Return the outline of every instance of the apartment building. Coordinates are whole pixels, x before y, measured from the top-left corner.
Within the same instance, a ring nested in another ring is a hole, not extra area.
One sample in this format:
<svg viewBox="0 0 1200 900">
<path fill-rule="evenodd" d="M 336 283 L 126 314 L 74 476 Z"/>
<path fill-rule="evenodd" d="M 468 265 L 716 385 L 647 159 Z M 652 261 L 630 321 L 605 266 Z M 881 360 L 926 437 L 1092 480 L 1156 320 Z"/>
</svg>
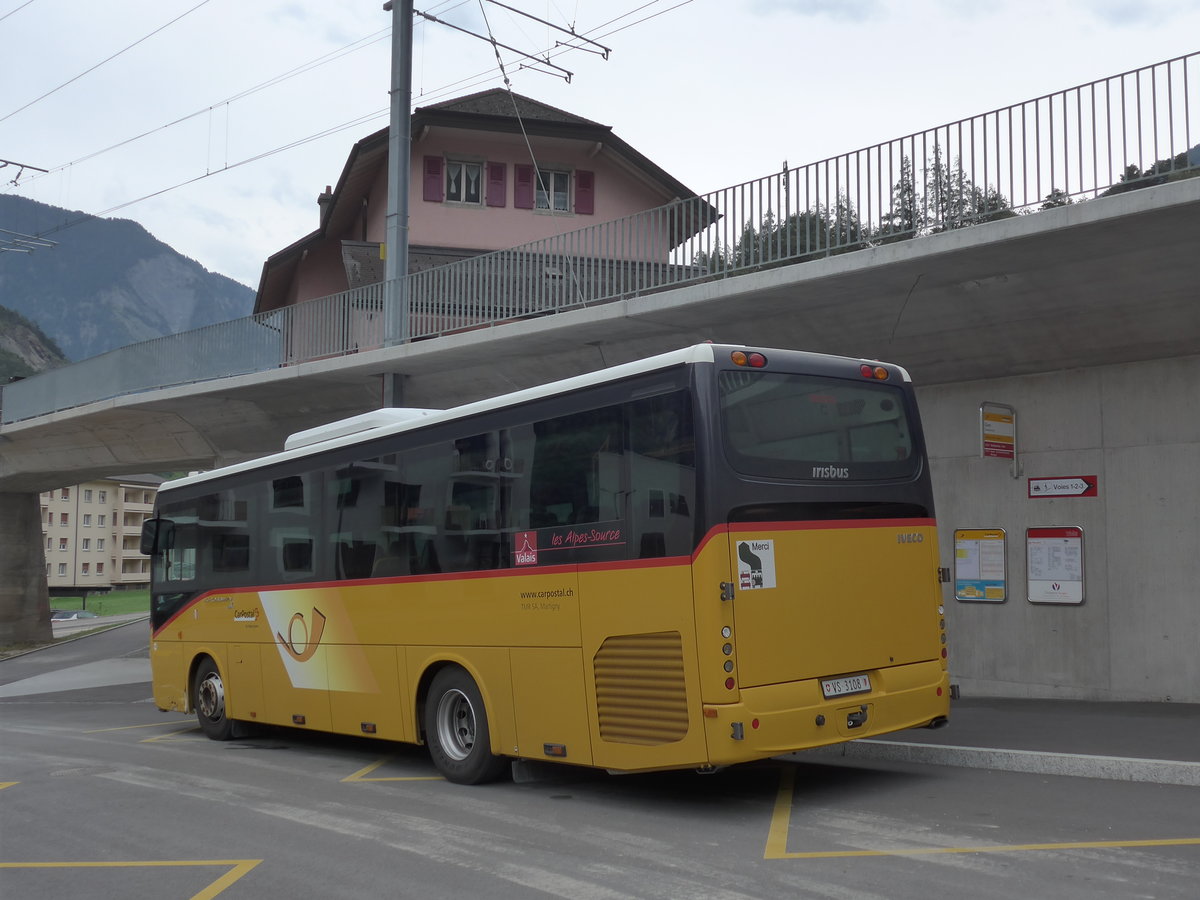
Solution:
<svg viewBox="0 0 1200 900">
<path fill-rule="evenodd" d="M 45 552 L 47 584 L 52 593 L 65 589 L 96 590 L 148 587 L 150 578 L 150 560 L 139 551 L 142 522 L 151 515 L 157 489 L 165 479 L 154 475 L 134 475 L 99 479 L 41 493 L 40 498 L 42 528 Z"/>
</svg>

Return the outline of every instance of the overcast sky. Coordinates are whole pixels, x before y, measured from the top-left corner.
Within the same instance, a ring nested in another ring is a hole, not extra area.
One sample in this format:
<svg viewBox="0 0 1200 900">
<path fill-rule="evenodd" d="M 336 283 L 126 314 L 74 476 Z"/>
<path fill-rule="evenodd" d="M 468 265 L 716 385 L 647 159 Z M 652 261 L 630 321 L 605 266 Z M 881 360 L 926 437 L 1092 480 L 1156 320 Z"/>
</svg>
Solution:
<svg viewBox="0 0 1200 900">
<path fill-rule="evenodd" d="M 0 158 L 52 171 L 45 175 L 0 168 L 3 191 L 83 212 L 136 220 L 161 240 L 210 269 L 256 288 L 265 258 L 316 229 L 318 192 L 337 181 L 352 143 L 387 124 L 391 16 L 374 0 L 0 0 Z M 553 56 L 553 63 L 572 72 L 571 82 L 524 68 L 513 52 L 501 53 L 514 90 L 603 124 L 701 194 L 820 159 L 1199 50 L 1200 0 L 573 0 L 506 0 L 507 4 L 610 46 L 610 58 L 577 50 Z M 503 85 L 492 46 L 453 29 L 417 18 L 412 61 L 414 107 Z M 500 7 L 477 0 L 416 0 L 416 8 L 473 31 L 492 29 L 498 41 L 537 54 L 565 35 Z"/>
</svg>

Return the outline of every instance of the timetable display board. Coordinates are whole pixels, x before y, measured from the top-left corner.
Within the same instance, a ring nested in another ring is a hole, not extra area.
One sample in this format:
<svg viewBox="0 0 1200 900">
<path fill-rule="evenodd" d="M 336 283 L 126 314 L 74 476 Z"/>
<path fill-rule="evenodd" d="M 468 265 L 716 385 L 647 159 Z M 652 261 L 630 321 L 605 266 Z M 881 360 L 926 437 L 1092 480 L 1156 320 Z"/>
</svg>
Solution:
<svg viewBox="0 0 1200 900">
<path fill-rule="evenodd" d="M 1006 533 L 1003 528 L 985 529 L 959 529 L 954 532 L 955 560 L 954 573 L 955 599 L 964 602 L 1005 602 L 1007 598 Z"/>
<path fill-rule="evenodd" d="M 1085 600 L 1083 529 L 1077 525 L 1026 529 L 1027 582 L 1027 598 L 1032 603 L 1080 605 Z"/>
</svg>

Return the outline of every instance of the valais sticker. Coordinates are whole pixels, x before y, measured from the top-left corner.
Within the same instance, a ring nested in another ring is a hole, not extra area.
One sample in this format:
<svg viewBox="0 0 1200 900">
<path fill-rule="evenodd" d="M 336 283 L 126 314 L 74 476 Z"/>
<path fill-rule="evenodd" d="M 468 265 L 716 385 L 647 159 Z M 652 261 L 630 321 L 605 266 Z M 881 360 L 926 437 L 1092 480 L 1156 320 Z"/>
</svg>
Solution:
<svg viewBox="0 0 1200 900">
<path fill-rule="evenodd" d="M 536 565 L 538 561 L 537 536 L 537 531 L 525 531 L 516 533 L 514 544 L 514 562 L 516 566 Z"/>
</svg>

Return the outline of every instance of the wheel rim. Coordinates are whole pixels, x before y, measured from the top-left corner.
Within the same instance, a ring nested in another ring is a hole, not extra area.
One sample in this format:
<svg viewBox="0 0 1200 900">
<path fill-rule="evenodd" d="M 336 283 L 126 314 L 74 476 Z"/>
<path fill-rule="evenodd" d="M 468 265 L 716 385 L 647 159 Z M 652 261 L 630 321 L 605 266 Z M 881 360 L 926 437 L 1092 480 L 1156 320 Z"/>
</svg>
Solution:
<svg viewBox="0 0 1200 900">
<path fill-rule="evenodd" d="M 444 752 L 450 757 L 456 760 L 463 760 L 470 754 L 475 744 L 476 736 L 476 718 L 470 699 L 460 690 L 452 689 L 445 692 L 439 699 L 436 714 L 436 722 L 438 741 Z"/>
<path fill-rule="evenodd" d="M 218 673 L 212 672 L 203 678 L 197 687 L 197 706 L 199 714 L 210 721 L 218 721 L 223 718 L 225 709 L 225 700 L 223 683 Z"/>
</svg>

